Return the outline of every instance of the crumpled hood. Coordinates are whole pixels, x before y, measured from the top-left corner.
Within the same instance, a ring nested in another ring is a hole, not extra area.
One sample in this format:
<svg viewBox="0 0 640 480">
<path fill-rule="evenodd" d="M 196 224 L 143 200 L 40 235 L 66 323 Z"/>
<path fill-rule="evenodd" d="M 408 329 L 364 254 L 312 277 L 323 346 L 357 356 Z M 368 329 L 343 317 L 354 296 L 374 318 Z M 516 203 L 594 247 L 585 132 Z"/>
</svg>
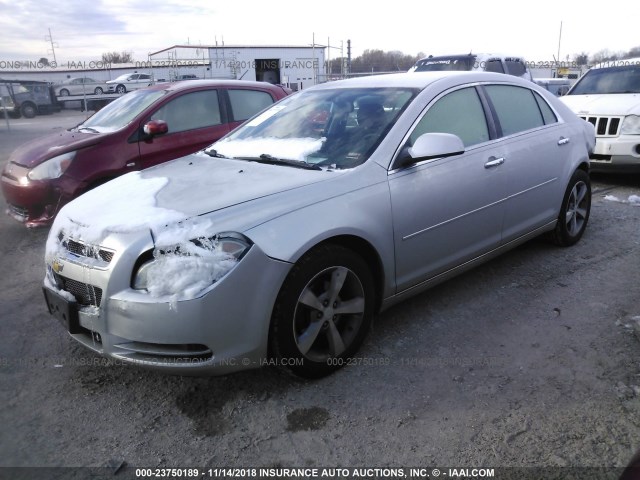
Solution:
<svg viewBox="0 0 640 480">
<path fill-rule="evenodd" d="M 45 136 L 27 143 L 17 148 L 10 156 L 9 161 L 23 166 L 31 169 L 49 159 L 65 153 L 87 147 L 101 142 L 107 134 L 86 133 L 66 130 L 62 132 Z"/>
<path fill-rule="evenodd" d="M 249 227 L 314 200 L 309 195 L 297 194 L 287 194 L 294 190 L 341 176 L 343 172 L 311 170 L 210 157 L 203 153 L 197 153 L 139 172 L 131 172 L 88 192 L 66 205 L 57 216 L 51 231 L 56 232 L 62 229 L 88 242 L 99 242 L 110 233 L 124 233 L 150 229 L 155 236 L 160 233 L 169 225 L 220 210 L 226 212 L 221 217 L 230 217 L 237 228 Z M 272 201 L 261 201 L 258 208 L 250 202 L 272 196 Z M 277 194 L 286 194 L 287 201 L 282 201 Z"/>
<path fill-rule="evenodd" d="M 572 111 L 578 115 L 592 115 L 597 116 L 601 115 L 608 116 L 621 116 L 633 114 L 640 115 L 640 94 L 592 94 L 590 95 L 566 95 L 560 98 Z"/>
</svg>

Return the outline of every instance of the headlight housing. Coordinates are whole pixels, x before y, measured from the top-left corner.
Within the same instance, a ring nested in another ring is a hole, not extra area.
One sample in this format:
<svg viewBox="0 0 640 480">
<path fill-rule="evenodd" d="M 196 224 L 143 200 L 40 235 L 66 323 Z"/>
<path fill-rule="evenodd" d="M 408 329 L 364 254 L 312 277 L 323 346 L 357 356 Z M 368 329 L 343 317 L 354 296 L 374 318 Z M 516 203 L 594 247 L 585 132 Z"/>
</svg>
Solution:
<svg viewBox="0 0 640 480">
<path fill-rule="evenodd" d="M 640 116 L 636 115 L 629 115 L 624 118 L 620 131 L 621 134 L 632 135 L 640 135 Z"/>
<path fill-rule="evenodd" d="M 59 178 L 67 169 L 76 155 L 76 151 L 72 151 L 52 158 L 39 165 L 28 172 L 27 177 L 31 180 L 41 180 Z"/>
<path fill-rule="evenodd" d="M 233 232 L 224 232 L 211 237 L 202 237 L 178 244 L 170 248 L 154 249 L 152 258 L 142 263 L 133 274 L 132 283 L 132 288 L 138 290 L 145 290 L 155 297 L 166 296 L 185 298 L 193 298 L 228 273 L 242 258 L 250 248 L 252 244 L 247 238 L 240 234 Z"/>
</svg>

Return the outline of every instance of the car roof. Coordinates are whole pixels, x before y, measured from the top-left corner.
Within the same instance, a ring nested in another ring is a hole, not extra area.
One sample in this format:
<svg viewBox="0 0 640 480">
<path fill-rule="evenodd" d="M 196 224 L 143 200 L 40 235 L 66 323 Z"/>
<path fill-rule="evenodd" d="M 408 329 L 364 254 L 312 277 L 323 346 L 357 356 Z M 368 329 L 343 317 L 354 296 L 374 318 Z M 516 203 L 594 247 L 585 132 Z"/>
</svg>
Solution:
<svg viewBox="0 0 640 480">
<path fill-rule="evenodd" d="M 283 91 L 280 86 L 264 82 L 237 80 L 215 80 L 195 79 L 188 82 L 170 82 L 160 83 L 146 88 L 148 89 L 155 90 L 177 91 L 203 87 L 230 87 L 259 88 L 271 90 L 276 90 Z"/>
<path fill-rule="evenodd" d="M 318 89 L 345 88 L 382 88 L 387 87 L 423 89 L 434 83 L 442 81 L 453 84 L 460 84 L 478 82 L 496 82 L 503 83 L 508 82 L 528 86 L 533 83 L 517 77 L 500 73 L 476 71 L 431 71 L 429 72 L 417 72 L 376 75 L 354 78 L 321 84 L 311 88 Z"/>
</svg>

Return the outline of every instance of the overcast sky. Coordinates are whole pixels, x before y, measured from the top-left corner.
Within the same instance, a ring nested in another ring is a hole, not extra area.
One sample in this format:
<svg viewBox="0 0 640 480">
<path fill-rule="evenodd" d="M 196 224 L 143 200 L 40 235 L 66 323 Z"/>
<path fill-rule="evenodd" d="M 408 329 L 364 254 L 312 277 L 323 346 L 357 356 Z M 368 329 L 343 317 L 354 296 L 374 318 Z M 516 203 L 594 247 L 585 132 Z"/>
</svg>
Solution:
<svg viewBox="0 0 640 480">
<path fill-rule="evenodd" d="M 531 61 L 551 61 L 557 56 L 560 24 L 562 20 L 561 58 L 581 52 L 592 54 L 600 50 L 625 51 L 640 44 L 640 38 L 637 34 L 640 15 L 640 2 L 628 0 L 597 4 L 566 0 L 522 2 L 504 2 L 496 0 L 465 2 L 445 1 L 416 3 L 402 0 L 381 3 L 329 0 L 317 2 L 252 0 L 203 2 L 168 0 L 144 1 L 102 0 L 0 0 L 0 61 L 52 59 L 51 46 L 45 39 L 51 28 L 58 63 L 79 60 L 99 60 L 105 51 L 132 52 L 135 60 L 146 60 L 148 54 L 177 44 L 232 45 L 310 45 L 313 41 L 338 47 L 351 39 L 353 57 L 360 55 L 365 49 L 398 50 L 406 54 L 435 54 L 478 52 L 502 52 L 522 55 Z M 330 57 L 339 56 L 340 50 L 331 49 Z"/>
</svg>

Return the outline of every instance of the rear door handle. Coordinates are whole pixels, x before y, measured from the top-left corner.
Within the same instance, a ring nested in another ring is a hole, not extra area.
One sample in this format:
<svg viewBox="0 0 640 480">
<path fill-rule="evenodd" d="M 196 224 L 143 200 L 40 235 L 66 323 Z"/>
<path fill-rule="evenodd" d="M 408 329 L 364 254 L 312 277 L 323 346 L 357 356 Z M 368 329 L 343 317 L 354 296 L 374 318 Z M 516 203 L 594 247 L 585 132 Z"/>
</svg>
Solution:
<svg viewBox="0 0 640 480">
<path fill-rule="evenodd" d="M 495 157 L 490 157 L 489 159 L 484 165 L 485 168 L 490 168 L 498 166 L 504 163 L 505 160 L 504 157 L 497 158 Z"/>
<path fill-rule="evenodd" d="M 570 139 L 565 137 L 562 137 L 558 140 L 557 144 L 560 145 L 564 145 L 569 143 L 570 141 Z"/>
</svg>

